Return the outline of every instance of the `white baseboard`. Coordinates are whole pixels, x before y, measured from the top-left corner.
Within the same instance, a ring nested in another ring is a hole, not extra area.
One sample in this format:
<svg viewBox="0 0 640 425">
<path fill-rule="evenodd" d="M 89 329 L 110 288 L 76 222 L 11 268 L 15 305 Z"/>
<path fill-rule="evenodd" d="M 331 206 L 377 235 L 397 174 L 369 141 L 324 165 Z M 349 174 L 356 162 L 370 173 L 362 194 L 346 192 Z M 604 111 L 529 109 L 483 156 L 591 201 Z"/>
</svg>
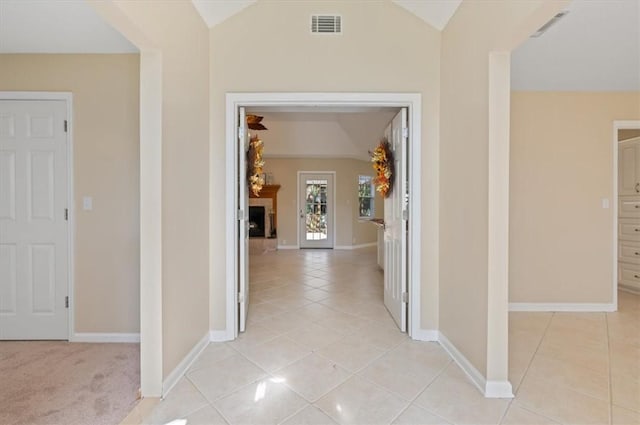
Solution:
<svg viewBox="0 0 640 425">
<path fill-rule="evenodd" d="M 298 245 L 277 245 L 277 249 L 280 250 L 295 250 L 300 249 Z"/>
<path fill-rule="evenodd" d="M 229 333 L 225 330 L 210 330 L 209 337 L 209 341 L 212 342 L 222 342 L 231 341 L 234 339 L 234 335 L 229 335 Z"/>
<path fill-rule="evenodd" d="M 611 312 L 616 311 L 616 306 L 612 303 L 509 303 L 509 311 L 516 312 Z"/>
<path fill-rule="evenodd" d="M 373 243 L 369 243 L 354 245 L 338 245 L 334 246 L 335 251 L 336 250 L 352 250 L 364 248 L 377 246 L 377 242 L 371 242 Z"/>
<path fill-rule="evenodd" d="M 74 333 L 69 342 L 95 343 L 140 343 L 140 333 Z"/>
<path fill-rule="evenodd" d="M 192 349 L 182 360 L 167 377 L 163 382 L 162 387 L 162 398 L 165 398 L 170 391 L 185 374 L 204 349 L 206 348 L 209 343 L 210 336 L 208 331 L 201 340 L 197 342 L 195 346 Z"/>
<path fill-rule="evenodd" d="M 411 336 L 412 339 L 420 341 L 435 342 L 439 341 L 439 332 L 436 330 L 420 329 L 413 332 Z"/>
<path fill-rule="evenodd" d="M 514 396 L 512 386 L 509 381 L 486 381 L 485 390 L 484 394 L 486 398 L 513 398 Z"/>
<path fill-rule="evenodd" d="M 461 369 L 465 372 L 480 392 L 486 395 L 485 391 L 487 382 L 485 378 L 471 363 L 448 339 L 445 335 L 440 332 L 439 335 L 439 341 L 441 345 L 447 352 Z"/>
</svg>

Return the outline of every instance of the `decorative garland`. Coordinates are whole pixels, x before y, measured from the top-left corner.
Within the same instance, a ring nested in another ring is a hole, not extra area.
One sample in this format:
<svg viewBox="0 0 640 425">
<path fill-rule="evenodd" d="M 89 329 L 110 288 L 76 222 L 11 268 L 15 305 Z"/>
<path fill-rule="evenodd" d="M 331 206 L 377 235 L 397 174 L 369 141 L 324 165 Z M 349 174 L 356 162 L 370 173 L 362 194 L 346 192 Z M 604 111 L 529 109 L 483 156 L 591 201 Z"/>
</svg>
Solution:
<svg viewBox="0 0 640 425">
<path fill-rule="evenodd" d="M 394 178 L 394 158 L 390 143 L 387 138 L 383 138 L 373 152 L 370 152 L 373 167 L 377 174 L 372 181 L 376 186 L 376 191 L 380 193 L 385 198 L 389 197 L 393 188 Z"/>
<path fill-rule="evenodd" d="M 259 194 L 265 184 L 263 170 L 265 163 L 262 157 L 263 153 L 263 142 L 256 135 L 251 138 L 248 151 L 247 152 L 247 179 L 249 187 L 255 196 L 259 197 Z"/>
</svg>

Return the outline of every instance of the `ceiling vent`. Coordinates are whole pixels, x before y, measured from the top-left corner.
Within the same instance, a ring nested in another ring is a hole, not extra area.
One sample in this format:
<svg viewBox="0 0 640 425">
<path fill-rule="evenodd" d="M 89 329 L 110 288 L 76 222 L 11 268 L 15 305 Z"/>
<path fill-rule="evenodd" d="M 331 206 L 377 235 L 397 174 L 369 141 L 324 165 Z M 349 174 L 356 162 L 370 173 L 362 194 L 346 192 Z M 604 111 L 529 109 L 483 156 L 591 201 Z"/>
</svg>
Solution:
<svg viewBox="0 0 640 425">
<path fill-rule="evenodd" d="M 337 15 L 313 15 L 311 18 L 311 32 L 319 34 L 342 34 L 342 29 L 341 16 Z"/>
<path fill-rule="evenodd" d="M 539 37 L 543 34 L 550 28 L 554 25 L 561 19 L 569 13 L 568 9 L 567 11 L 563 11 L 558 13 L 545 24 L 541 27 L 534 33 L 531 36 L 531 38 L 535 38 Z"/>
</svg>

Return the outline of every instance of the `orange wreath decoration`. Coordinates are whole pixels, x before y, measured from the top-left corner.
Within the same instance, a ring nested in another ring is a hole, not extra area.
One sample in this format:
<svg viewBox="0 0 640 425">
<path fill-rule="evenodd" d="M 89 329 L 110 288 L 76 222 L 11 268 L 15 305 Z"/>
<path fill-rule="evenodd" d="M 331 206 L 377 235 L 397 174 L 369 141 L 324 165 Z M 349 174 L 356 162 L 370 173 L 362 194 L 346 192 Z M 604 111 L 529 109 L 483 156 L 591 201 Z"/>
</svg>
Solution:
<svg viewBox="0 0 640 425">
<path fill-rule="evenodd" d="M 259 197 L 259 194 L 265 184 L 263 170 L 265 162 L 262 158 L 263 152 L 263 142 L 257 136 L 253 136 L 250 141 L 249 148 L 247 152 L 247 178 L 249 187 L 255 196 Z"/>
<path fill-rule="evenodd" d="M 380 193 L 385 198 L 389 197 L 393 188 L 394 178 L 394 158 L 389 141 L 384 137 L 373 152 L 370 152 L 371 158 L 376 175 L 373 180 L 376 187 L 376 191 Z"/>
</svg>

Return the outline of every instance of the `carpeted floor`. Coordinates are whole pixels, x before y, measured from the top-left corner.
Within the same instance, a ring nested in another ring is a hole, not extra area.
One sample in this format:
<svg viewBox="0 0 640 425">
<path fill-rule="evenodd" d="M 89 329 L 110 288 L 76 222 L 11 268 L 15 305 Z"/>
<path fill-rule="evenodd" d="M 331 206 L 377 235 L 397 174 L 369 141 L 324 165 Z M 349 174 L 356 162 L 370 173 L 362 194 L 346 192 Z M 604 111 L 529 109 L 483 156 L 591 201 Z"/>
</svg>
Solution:
<svg viewBox="0 0 640 425">
<path fill-rule="evenodd" d="M 37 425 L 109 425 L 118 424 L 124 419 L 135 404 L 140 382 L 139 344 L 101 344 L 71 343 L 59 341 L 0 341 L 0 425 L 32 424 Z"/>
</svg>

